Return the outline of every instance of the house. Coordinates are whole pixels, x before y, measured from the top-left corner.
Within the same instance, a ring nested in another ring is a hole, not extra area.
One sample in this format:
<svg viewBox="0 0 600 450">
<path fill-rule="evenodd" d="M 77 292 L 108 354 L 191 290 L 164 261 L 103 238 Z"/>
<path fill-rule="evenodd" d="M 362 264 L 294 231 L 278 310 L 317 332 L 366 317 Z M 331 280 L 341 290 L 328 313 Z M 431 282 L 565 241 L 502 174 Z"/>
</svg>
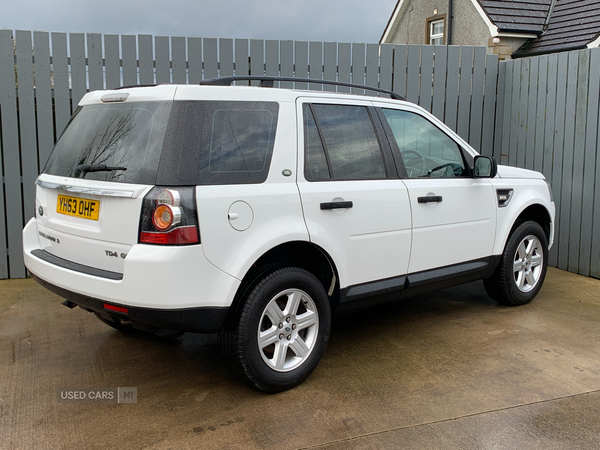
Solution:
<svg viewBox="0 0 600 450">
<path fill-rule="evenodd" d="M 506 59 L 579 49 L 597 47 L 600 43 L 600 0 L 496 0 L 398 0 L 381 38 L 379 43 L 448 45 L 480 45 L 488 47 L 488 53 L 498 54 L 501 59 Z"/>
</svg>

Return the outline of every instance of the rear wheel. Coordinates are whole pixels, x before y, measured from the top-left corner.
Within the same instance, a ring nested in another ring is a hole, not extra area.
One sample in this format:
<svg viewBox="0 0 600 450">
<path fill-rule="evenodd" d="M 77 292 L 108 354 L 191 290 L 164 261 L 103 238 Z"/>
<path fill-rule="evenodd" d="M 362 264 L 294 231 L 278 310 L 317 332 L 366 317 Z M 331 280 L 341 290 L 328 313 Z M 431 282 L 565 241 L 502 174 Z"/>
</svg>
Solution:
<svg viewBox="0 0 600 450">
<path fill-rule="evenodd" d="M 296 386 L 304 381 L 316 367 L 326 347 L 330 329 L 331 316 L 329 302 L 323 287 L 314 275 L 303 269 L 292 267 L 286 267 L 275 270 L 260 277 L 246 290 L 238 308 L 234 311 L 221 332 L 221 343 L 230 368 L 239 378 L 260 390 L 268 392 L 280 392 Z"/>
<path fill-rule="evenodd" d="M 535 297 L 541 288 L 546 275 L 548 260 L 548 245 L 546 235 L 538 223 L 531 221 L 527 221 L 518 226 L 510 236 L 499 264 L 491 278 L 484 280 L 484 285 L 488 294 L 501 305 L 516 306 L 528 303 Z"/>
</svg>

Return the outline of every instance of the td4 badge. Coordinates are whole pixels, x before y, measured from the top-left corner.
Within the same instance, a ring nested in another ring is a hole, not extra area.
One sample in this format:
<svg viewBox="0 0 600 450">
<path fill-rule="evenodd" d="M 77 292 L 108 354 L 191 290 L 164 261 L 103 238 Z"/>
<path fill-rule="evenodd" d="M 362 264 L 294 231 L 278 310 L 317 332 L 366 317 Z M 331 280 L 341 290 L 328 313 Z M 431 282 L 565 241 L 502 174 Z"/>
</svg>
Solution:
<svg viewBox="0 0 600 450">
<path fill-rule="evenodd" d="M 118 258 L 119 256 L 124 259 L 127 255 L 127 253 L 120 253 L 120 256 L 118 252 L 114 252 L 109 250 L 105 250 L 106 256 L 112 257 L 116 257 Z"/>
</svg>

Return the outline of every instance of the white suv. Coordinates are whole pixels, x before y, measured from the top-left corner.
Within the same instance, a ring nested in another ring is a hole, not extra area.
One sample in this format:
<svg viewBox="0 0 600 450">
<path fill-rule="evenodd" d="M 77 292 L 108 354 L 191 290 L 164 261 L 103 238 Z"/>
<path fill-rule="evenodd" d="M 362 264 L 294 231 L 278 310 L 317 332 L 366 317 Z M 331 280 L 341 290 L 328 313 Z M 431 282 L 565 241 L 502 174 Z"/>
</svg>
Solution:
<svg viewBox="0 0 600 450">
<path fill-rule="evenodd" d="M 483 278 L 488 293 L 502 305 L 520 305 L 531 301 L 542 287 L 554 231 L 555 206 L 542 173 L 497 165 L 491 157 L 481 156 L 439 120 L 418 106 L 397 98 L 369 97 L 338 93 L 266 88 L 279 79 L 238 76 L 237 80 L 259 79 L 264 86 L 229 86 L 234 78 L 208 80 L 199 85 L 164 85 L 92 92 L 84 97 L 36 182 L 36 215 L 23 230 L 25 262 L 36 281 L 66 299 L 64 304 L 94 313 L 102 321 L 120 330 L 136 329 L 166 335 L 184 332 L 220 332 L 225 356 L 234 373 L 260 390 L 278 392 L 300 384 L 318 364 L 327 344 L 332 313 L 348 311 L 417 293 Z"/>
</svg>

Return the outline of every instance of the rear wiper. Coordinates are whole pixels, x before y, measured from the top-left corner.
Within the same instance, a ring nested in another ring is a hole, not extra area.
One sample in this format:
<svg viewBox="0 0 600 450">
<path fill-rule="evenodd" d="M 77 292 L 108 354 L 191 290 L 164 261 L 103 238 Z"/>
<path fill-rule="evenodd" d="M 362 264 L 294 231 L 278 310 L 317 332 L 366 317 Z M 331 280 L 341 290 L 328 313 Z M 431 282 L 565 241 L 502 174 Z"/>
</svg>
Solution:
<svg viewBox="0 0 600 450">
<path fill-rule="evenodd" d="M 109 171 L 113 171 L 120 170 L 125 171 L 128 169 L 125 167 L 115 167 L 107 166 L 103 164 L 94 165 L 88 164 L 81 164 L 77 166 L 77 170 L 79 170 L 83 172 L 90 172 Z"/>
</svg>

